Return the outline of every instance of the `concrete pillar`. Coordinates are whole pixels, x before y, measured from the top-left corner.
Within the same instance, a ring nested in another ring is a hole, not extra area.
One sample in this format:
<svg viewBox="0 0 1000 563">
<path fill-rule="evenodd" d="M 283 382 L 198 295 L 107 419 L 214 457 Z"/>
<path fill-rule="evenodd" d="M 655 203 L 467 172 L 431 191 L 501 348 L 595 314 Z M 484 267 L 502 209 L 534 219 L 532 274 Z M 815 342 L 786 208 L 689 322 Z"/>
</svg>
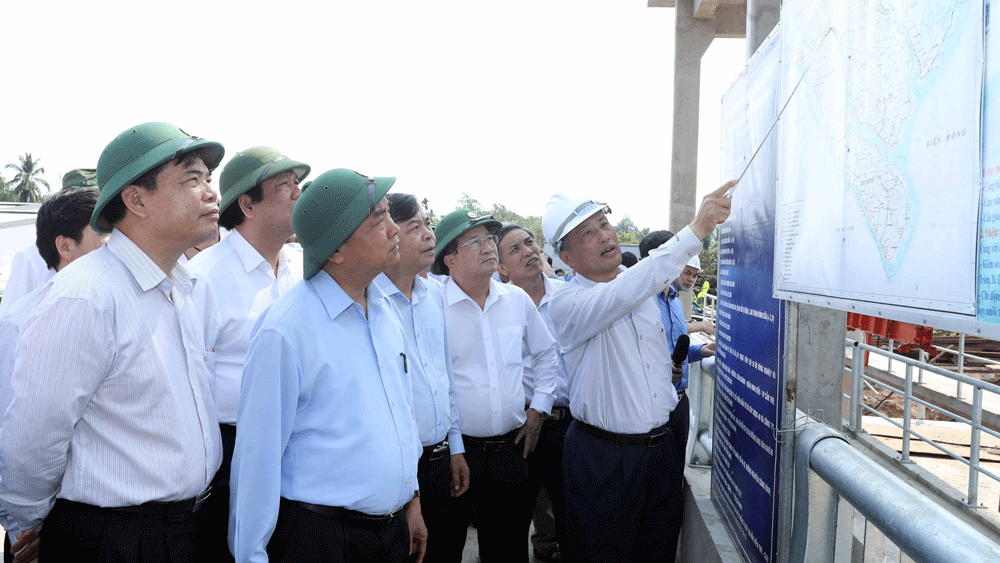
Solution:
<svg viewBox="0 0 1000 563">
<path fill-rule="evenodd" d="M 675 11 L 675 57 L 673 123 L 669 229 L 676 233 L 693 220 L 696 212 L 696 190 L 701 58 L 715 37 L 715 19 L 698 19 L 694 17 L 694 7 L 696 0 L 677 0 Z"/>
<path fill-rule="evenodd" d="M 780 0 L 748 0 L 746 14 L 746 55 L 748 60 L 755 52 L 778 23 L 780 10 Z"/>
</svg>

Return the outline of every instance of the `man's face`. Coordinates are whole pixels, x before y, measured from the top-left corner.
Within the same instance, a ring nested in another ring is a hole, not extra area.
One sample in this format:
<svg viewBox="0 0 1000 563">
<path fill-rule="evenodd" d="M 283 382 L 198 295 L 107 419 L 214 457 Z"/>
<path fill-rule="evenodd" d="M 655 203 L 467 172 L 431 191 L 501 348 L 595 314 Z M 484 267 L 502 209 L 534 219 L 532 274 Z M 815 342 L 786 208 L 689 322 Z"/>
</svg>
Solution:
<svg viewBox="0 0 1000 563">
<path fill-rule="evenodd" d="M 417 214 L 399 225 L 399 243 L 400 267 L 408 270 L 421 271 L 431 266 L 434 260 L 435 236 L 429 221 L 422 210 L 418 210 Z"/>
<path fill-rule="evenodd" d="M 692 266 L 686 266 L 675 282 L 676 287 L 681 291 L 686 291 L 691 290 L 696 282 L 699 271 L 698 269 Z"/>
<path fill-rule="evenodd" d="M 532 234 L 520 229 L 513 229 L 506 234 L 500 244 L 499 251 L 503 259 L 499 268 L 502 275 L 515 280 L 532 278 L 541 275 L 543 267 L 541 250 L 535 242 Z"/>
<path fill-rule="evenodd" d="M 378 271 L 397 264 L 400 258 L 398 228 L 389 215 L 387 199 L 383 198 L 375 207 L 373 211 L 349 237 L 341 246 L 337 252 L 343 256 L 346 265 Z"/>
<path fill-rule="evenodd" d="M 458 249 L 456 253 L 446 258 L 449 269 L 452 273 L 462 276 L 473 276 L 479 274 L 491 276 L 498 266 L 497 249 L 492 240 L 488 238 L 490 234 L 485 226 L 480 225 L 464 233 L 457 239 Z"/>
<path fill-rule="evenodd" d="M 264 198 L 260 202 L 253 204 L 255 217 L 263 224 L 267 232 L 272 232 L 281 239 L 286 239 L 293 233 L 292 220 L 292 214 L 295 203 L 301 192 L 298 186 L 299 182 L 294 171 L 289 171 L 264 181 L 261 185 Z"/>
<path fill-rule="evenodd" d="M 156 177 L 157 188 L 153 193 L 140 188 L 148 219 L 147 224 L 159 238 L 177 242 L 178 247 L 184 249 L 197 245 L 216 235 L 219 214 L 215 191 L 210 187 L 211 173 L 201 158 L 197 157 L 189 165 L 169 163 Z"/>
<path fill-rule="evenodd" d="M 569 244 L 569 250 L 564 252 L 566 256 L 562 259 L 578 272 L 591 279 L 601 279 L 609 277 L 613 279 L 621 262 L 621 253 L 616 231 L 608 220 L 603 211 L 599 211 L 578 225 L 566 235 L 566 240 Z"/>
</svg>

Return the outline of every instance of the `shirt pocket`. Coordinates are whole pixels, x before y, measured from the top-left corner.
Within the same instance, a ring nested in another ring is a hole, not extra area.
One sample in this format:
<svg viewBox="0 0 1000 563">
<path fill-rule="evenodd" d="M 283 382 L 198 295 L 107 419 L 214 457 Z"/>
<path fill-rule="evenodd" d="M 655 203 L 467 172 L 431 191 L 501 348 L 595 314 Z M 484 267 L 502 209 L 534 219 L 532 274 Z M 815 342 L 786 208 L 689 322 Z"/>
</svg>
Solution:
<svg viewBox="0 0 1000 563">
<path fill-rule="evenodd" d="M 518 365 L 522 363 L 523 340 L 523 327 L 510 327 L 498 329 L 498 336 L 500 343 L 502 358 L 506 365 Z"/>
</svg>

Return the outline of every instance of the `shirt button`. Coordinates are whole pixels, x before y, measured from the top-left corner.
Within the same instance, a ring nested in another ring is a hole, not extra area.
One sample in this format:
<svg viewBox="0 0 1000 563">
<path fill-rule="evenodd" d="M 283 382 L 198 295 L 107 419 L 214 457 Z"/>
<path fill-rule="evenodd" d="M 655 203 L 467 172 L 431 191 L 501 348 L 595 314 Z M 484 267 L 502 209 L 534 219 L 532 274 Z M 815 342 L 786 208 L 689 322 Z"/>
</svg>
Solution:
<svg viewBox="0 0 1000 563">
<path fill-rule="evenodd" d="M 657 398 L 658 396 L 655 392 L 653 395 L 654 398 Z"/>
<path fill-rule="evenodd" d="M 646 364 L 647 369 L 651 368 L 650 367 L 650 365 L 648 364 Z"/>
</svg>

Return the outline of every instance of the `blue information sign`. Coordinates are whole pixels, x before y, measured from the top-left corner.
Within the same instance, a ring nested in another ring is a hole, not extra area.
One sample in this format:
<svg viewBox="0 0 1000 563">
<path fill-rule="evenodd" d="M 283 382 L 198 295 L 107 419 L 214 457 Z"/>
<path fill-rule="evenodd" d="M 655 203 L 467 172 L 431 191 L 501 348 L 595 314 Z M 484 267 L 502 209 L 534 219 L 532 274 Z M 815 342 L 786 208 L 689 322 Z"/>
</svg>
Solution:
<svg viewBox="0 0 1000 563">
<path fill-rule="evenodd" d="M 750 165 L 733 194 L 733 211 L 728 221 L 720 227 L 718 274 L 718 315 L 716 333 L 716 374 L 713 444 L 712 495 L 748 562 L 771 563 L 776 559 L 778 451 L 777 429 L 781 427 L 780 391 L 783 387 L 781 356 L 783 345 L 783 304 L 772 297 L 777 156 L 777 127 L 767 134 L 779 113 L 780 31 L 776 29 L 723 99 L 722 114 L 722 181 L 738 177 L 749 161 Z"/>
</svg>

